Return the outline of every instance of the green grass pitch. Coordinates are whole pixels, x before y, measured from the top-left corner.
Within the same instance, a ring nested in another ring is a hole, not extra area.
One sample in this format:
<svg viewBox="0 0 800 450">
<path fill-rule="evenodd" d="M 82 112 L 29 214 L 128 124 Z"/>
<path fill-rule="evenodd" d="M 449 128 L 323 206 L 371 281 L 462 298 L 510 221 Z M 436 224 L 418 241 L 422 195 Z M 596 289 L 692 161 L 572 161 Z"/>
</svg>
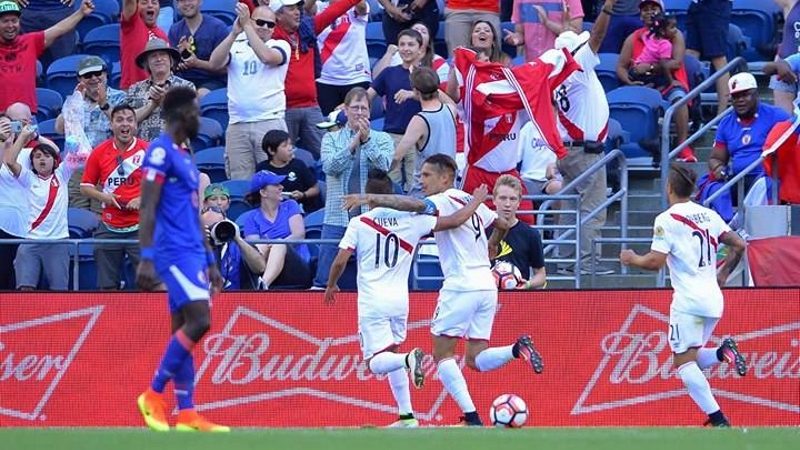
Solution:
<svg viewBox="0 0 800 450">
<path fill-rule="evenodd" d="M 800 428 L 742 428 L 720 429 L 682 428 L 531 428 L 515 430 L 485 428 L 481 429 L 425 428 L 409 430 L 363 429 L 239 429 L 229 434 L 154 433 L 144 429 L 121 428 L 99 429 L 0 429 L 0 447 L 7 450 L 193 450 L 296 449 L 354 450 L 363 449 L 392 450 L 468 450 L 472 449 L 491 450 L 560 450 L 773 450 L 800 449 Z"/>
</svg>

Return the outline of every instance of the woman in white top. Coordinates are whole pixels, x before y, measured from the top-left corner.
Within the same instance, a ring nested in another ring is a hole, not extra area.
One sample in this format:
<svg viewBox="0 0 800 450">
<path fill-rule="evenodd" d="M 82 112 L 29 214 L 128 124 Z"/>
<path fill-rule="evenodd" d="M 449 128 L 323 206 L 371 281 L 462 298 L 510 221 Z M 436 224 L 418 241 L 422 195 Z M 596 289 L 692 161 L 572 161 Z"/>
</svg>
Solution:
<svg viewBox="0 0 800 450">
<path fill-rule="evenodd" d="M 15 135 L 12 131 L 11 120 L 6 116 L 0 113 L 0 290 L 11 290 L 15 288 L 13 266 L 12 262 L 16 256 L 18 244 L 5 244 L 3 240 L 24 238 L 27 234 L 28 204 L 26 199 L 29 188 L 27 177 L 20 177 L 20 172 L 14 173 L 5 160 L 14 160 L 18 151 L 13 149 L 17 146 L 22 149 L 23 141 L 21 136 L 15 140 Z"/>
<path fill-rule="evenodd" d="M 58 149 L 47 143 L 39 143 L 29 150 L 15 145 L 5 158 L 7 166 L 19 179 L 24 180 L 29 185 L 28 202 L 28 211 L 26 237 L 32 240 L 42 240 L 65 239 L 69 238 L 67 217 L 68 201 L 68 181 L 74 170 L 79 164 L 77 159 L 69 158 L 65 161 L 60 160 Z M 24 244 L 19 247 L 14 263 L 16 278 L 16 288 L 20 290 L 35 290 L 39 284 L 41 275 L 44 274 L 50 290 L 67 291 L 69 280 L 69 262 L 70 246 L 50 243 Z M 33 127 L 25 127 L 20 134 L 20 140 L 26 142 L 36 135 Z"/>
</svg>

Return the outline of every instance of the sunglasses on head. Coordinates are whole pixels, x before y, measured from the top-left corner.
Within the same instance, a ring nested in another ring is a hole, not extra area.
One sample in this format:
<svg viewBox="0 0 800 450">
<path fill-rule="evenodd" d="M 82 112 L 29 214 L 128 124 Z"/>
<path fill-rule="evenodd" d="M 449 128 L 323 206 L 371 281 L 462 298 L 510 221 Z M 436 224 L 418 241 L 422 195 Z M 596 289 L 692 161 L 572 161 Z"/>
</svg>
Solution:
<svg viewBox="0 0 800 450">
<path fill-rule="evenodd" d="M 262 27 L 266 26 L 270 29 L 272 29 L 276 26 L 276 22 L 267 20 L 259 19 L 255 19 L 255 22 L 257 26 Z"/>
<path fill-rule="evenodd" d="M 85 73 L 80 77 L 87 80 L 97 76 L 98 78 L 102 76 L 104 72 L 101 70 L 102 71 L 97 71 Z"/>
</svg>

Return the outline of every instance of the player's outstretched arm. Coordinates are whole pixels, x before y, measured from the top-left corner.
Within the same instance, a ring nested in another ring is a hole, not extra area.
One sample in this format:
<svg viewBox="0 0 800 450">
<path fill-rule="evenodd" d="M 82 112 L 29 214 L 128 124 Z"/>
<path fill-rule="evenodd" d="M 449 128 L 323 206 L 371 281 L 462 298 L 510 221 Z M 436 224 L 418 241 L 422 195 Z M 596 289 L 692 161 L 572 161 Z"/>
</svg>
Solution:
<svg viewBox="0 0 800 450">
<path fill-rule="evenodd" d="M 331 305 L 335 304 L 335 295 L 338 290 L 337 284 L 345 269 L 348 261 L 353 252 L 347 249 L 340 249 L 331 266 L 325 293 L 325 299 L 324 301 L 326 305 Z"/>
<path fill-rule="evenodd" d="M 139 242 L 141 250 L 141 258 L 137 272 L 136 278 L 137 284 L 142 290 L 149 291 L 154 290 L 159 283 L 153 262 L 153 238 L 155 223 L 156 208 L 160 200 L 162 185 L 158 182 L 154 176 L 155 172 L 149 172 L 142 181 L 141 186 L 141 201 L 139 213 Z"/>
<path fill-rule="evenodd" d="M 478 208 L 485 200 L 488 194 L 488 188 L 484 183 L 474 190 L 472 200 L 463 207 L 451 215 L 442 217 L 437 217 L 436 225 L 433 231 L 441 231 L 456 228 L 460 226 L 469 219 L 475 213 Z"/>
<path fill-rule="evenodd" d="M 422 213 L 426 211 L 427 207 L 426 203 L 421 200 L 409 196 L 388 194 L 350 194 L 343 197 L 343 210 L 351 210 L 366 204 L 372 208 L 377 207 L 384 207 L 402 211 Z"/>
<path fill-rule="evenodd" d="M 501 241 L 504 239 L 510 227 L 510 223 L 505 219 L 499 216 L 497 216 L 492 224 L 493 228 L 492 233 L 489 237 L 488 242 L 488 254 L 490 260 L 494 260 L 497 256 Z"/>
<path fill-rule="evenodd" d="M 638 255 L 633 250 L 625 249 L 620 254 L 620 262 L 627 266 L 637 267 L 645 270 L 654 271 L 658 271 L 666 264 L 667 254 L 655 251 L 651 251 L 645 255 Z"/>
<path fill-rule="evenodd" d="M 730 248 L 722 266 L 719 270 L 717 276 L 718 283 L 720 286 L 724 286 L 730 273 L 739 263 L 746 248 L 746 243 L 735 231 L 730 231 L 722 234 L 719 238 L 719 240 Z"/>
</svg>

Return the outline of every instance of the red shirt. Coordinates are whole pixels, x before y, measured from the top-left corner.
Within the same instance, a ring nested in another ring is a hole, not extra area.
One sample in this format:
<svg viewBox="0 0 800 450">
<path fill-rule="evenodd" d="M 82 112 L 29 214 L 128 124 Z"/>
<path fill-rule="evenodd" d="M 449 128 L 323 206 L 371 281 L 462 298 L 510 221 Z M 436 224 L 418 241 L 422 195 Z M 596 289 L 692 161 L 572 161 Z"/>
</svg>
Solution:
<svg viewBox="0 0 800 450">
<path fill-rule="evenodd" d="M 767 137 L 764 149 L 768 149 L 786 133 L 790 133 L 787 139 L 777 149 L 773 154 L 766 157 L 764 161 L 765 170 L 768 176 L 772 176 L 774 158 L 777 158 L 779 187 L 779 198 L 782 203 L 800 204 L 800 138 L 797 133 L 797 129 L 791 129 L 792 121 L 785 121 L 775 125 Z"/>
<path fill-rule="evenodd" d="M 124 208 L 129 201 L 140 196 L 140 190 L 142 175 L 141 166 L 146 151 L 149 145 L 147 141 L 135 139 L 127 149 L 121 152 L 117 149 L 113 137 L 101 143 L 95 148 L 87 159 L 81 184 L 94 187 L 101 184 L 103 192 L 117 195 L 117 202 Z M 109 226 L 116 228 L 125 228 L 137 225 L 139 221 L 138 210 L 119 209 L 112 205 L 103 204 L 102 221 Z"/>
<path fill-rule="evenodd" d="M 297 30 L 291 33 L 288 32 L 279 25 L 275 29 L 272 39 L 286 40 L 290 45 L 291 51 L 286 79 L 292 81 L 285 84 L 286 109 L 318 106 L 315 76 L 315 56 L 312 49 L 304 53 L 299 50 L 299 34 Z M 336 19 L 357 4 L 361 0 L 344 0 L 332 4 L 322 12 L 313 17 L 313 22 L 315 37 L 320 33 Z"/>
<path fill-rule="evenodd" d="M 156 26 L 150 27 L 147 26 L 139 14 L 138 5 L 136 11 L 128 20 L 121 16 L 120 41 L 121 77 L 120 88 L 126 90 L 133 84 L 148 78 L 148 74 L 144 69 L 140 69 L 136 64 L 136 58 L 145 48 L 148 41 L 152 38 L 156 37 L 168 42 L 168 38 L 164 31 Z"/>
<path fill-rule="evenodd" d="M 35 114 L 37 110 L 36 90 L 36 62 L 45 50 L 45 43 L 44 32 L 39 31 L 20 35 L 9 44 L 0 42 L 0 87 L 0 111 L 6 110 L 8 106 L 16 102 L 26 103 Z"/>
<path fill-rule="evenodd" d="M 487 11 L 493 13 L 500 13 L 500 2 L 496 0 L 446 0 L 446 9 L 457 11 L 462 10 L 472 10 Z"/>
</svg>

